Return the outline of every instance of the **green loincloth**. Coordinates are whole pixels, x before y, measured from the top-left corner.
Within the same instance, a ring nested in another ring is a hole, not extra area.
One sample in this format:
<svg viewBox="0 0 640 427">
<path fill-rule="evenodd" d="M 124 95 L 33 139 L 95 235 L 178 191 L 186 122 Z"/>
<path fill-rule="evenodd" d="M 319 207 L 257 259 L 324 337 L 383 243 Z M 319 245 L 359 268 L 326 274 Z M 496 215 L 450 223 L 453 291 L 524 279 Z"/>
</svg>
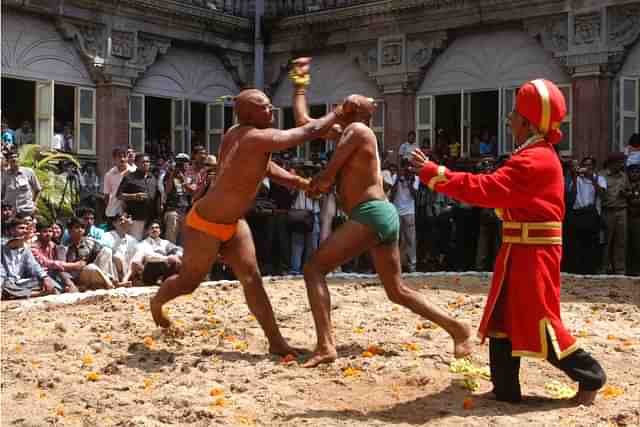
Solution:
<svg viewBox="0 0 640 427">
<path fill-rule="evenodd" d="M 391 243 L 399 241 L 399 217 L 395 206 L 386 200 L 370 200 L 357 205 L 351 212 L 350 219 L 356 222 L 369 226 L 374 229 L 380 243 Z"/>
</svg>

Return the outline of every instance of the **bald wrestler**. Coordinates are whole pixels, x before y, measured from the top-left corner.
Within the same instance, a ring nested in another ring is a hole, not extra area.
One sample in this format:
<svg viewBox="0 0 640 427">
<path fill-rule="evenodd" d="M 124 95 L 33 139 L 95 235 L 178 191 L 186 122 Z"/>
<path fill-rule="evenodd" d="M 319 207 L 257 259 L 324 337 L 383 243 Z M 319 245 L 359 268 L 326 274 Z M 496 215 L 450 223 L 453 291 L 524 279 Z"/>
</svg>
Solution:
<svg viewBox="0 0 640 427">
<path fill-rule="evenodd" d="M 460 358 L 470 354 L 472 347 L 470 326 L 453 318 L 436 306 L 431 304 L 419 293 L 404 285 L 401 276 L 401 266 L 398 243 L 399 231 L 399 218 L 395 207 L 387 200 L 384 192 L 376 137 L 368 125 L 376 106 L 371 98 L 351 95 L 356 109 L 355 114 L 338 119 L 336 124 L 344 129 L 333 155 L 325 170 L 312 179 L 311 192 L 327 192 L 335 183 L 341 208 L 348 213 L 349 220 L 324 240 L 304 268 L 304 276 L 317 333 L 317 346 L 314 353 L 304 366 L 309 367 L 334 361 L 337 355 L 335 342 L 331 331 L 330 298 L 325 276 L 342 264 L 368 250 L 380 279 L 390 300 L 439 325 L 453 337 L 455 357 Z M 305 86 L 309 81 L 308 75 L 310 58 L 301 58 L 293 62 L 294 67 L 290 77 L 294 83 L 294 113 L 298 125 L 314 122 L 308 117 L 305 96 Z"/>
<path fill-rule="evenodd" d="M 344 104 L 320 119 L 303 126 L 288 130 L 272 129 L 272 106 L 268 97 L 258 89 L 243 90 L 234 100 L 239 123 L 225 133 L 219 152 L 219 165 L 217 179 L 202 198 L 195 203 L 186 218 L 183 230 L 184 254 L 180 272 L 165 281 L 151 301 L 151 313 L 156 324 L 166 329 L 171 324 L 161 310 L 164 304 L 181 295 L 192 293 L 199 285 L 220 253 L 242 284 L 248 306 L 259 322 L 270 344 L 269 349 L 271 353 L 285 355 L 293 352 L 279 331 L 268 296 L 264 290 L 260 272 L 257 265 L 254 245 L 249 227 L 243 217 L 252 205 L 260 184 L 265 176 L 278 183 L 293 188 L 308 189 L 308 181 L 284 170 L 271 161 L 271 152 L 285 150 L 322 135 L 341 117 L 348 114 L 350 104 L 347 99 Z"/>
</svg>

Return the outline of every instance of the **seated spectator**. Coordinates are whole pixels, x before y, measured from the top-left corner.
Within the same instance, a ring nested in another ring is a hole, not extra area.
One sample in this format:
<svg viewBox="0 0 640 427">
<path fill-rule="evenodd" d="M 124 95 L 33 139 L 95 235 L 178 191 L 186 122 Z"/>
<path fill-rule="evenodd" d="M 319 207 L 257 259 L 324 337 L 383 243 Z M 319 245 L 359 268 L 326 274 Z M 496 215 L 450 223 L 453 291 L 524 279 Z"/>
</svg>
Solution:
<svg viewBox="0 0 640 427">
<path fill-rule="evenodd" d="M 64 233 L 64 228 L 61 223 L 57 222 L 51 224 L 51 232 L 52 234 L 51 239 L 54 243 L 58 244 L 62 244 L 62 240 Z"/>
<path fill-rule="evenodd" d="M 113 256 L 113 263 L 118 276 L 118 281 L 122 284 L 130 282 L 130 277 L 132 273 L 131 268 L 131 263 L 137 250 L 138 243 L 137 239 L 128 233 L 131 225 L 131 219 L 129 215 L 125 213 L 116 214 L 113 224 L 115 229 L 105 234 L 105 239 L 107 246 L 111 248 Z"/>
<path fill-rule="evenodd" d="M 15 214 L 13 207 L 10 203 L 3 201 L 1 209 L 1 229 L 2 241 L 0 244 L 5 242 L 5 238 L 8 238 L 9 229 L 8 226 L 14 218 Z"/>
<path fill-rule="evenodd" d="M 110 247 L 110 241 L 105 239 L 105 231 L 95 225 L 95 211 L 91 208 L 87 207 L 81 209 L 80 213 L 83 223 L 85 227 L 85 236 L 89 237 L 95 240 L 103 246 Z M 70 239 L 70 230 L 66 230 L 64 234 L 63 239 L 63 244 L 69 245 Z"/>
<path fill-rule="evenodd" d="M 86 225 L 81 219 L 74 217 L 69 222 L 68 228 L 70 241 L 66 256 L 66 261 L 72 263 L 83 261 L 87 264 L 79 271 L 74 271 L 70 273 L 75 284 L 80 291 L 96 289 L 110 289 L 115 287 L 117 274 L 114 270 L 111 250 L 103 246 L 93 238 L 85 236 Z"/>
<path fill-rule="evenodd" d="M 29 248 L 25 246 L 24 239 L 28 229 L 28 225 L 23 219 L 14 219 L 9 226 L 10 234 L 9 240 L 1 246 L 0 279 L 1 299 L 28 298 L 34 296 L 59 293 L 55 283 L 38 263 Z"/>
<path fill-rule="evenodd" d="M 143 283 L 148 285 L 157 283 L 157 281 L 174 274 L 177 274 L 181 266 L 183 251 L 181 247 L 177 246 L 168 240 L 160 239 L 161 231 L 161 225 L 159 221 L 154 220 L 150 222 L 148 230 L 148 237 L 139 244 L 132 263 L 132 269 L 138 274 L 142 276 Z"/>
<path fill-rule="evenodd" d="M 85 265 L 85 261 L 78 261 L 74 263 L 69 263 L 65 261 L 66 253 L 66 248 L 55 243 L 52 239 L 52 232 L 51 225 L 45 220 L 40 220 L 37 225 L 37 240 L 31 244 L 31 250 L 35 258 L 42 267 L 52 279 L 60 285 L 64 292 L 78 292 L 77 288 L 74 284 L 69 272 L 82 270 Z"/>
</svg>

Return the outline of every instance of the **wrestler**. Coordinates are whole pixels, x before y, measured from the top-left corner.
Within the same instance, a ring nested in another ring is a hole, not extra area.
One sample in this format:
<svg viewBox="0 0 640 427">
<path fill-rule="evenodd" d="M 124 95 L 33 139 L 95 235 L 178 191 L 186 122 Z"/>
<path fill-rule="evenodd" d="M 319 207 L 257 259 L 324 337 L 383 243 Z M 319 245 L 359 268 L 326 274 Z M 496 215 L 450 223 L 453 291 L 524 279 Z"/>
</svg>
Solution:
<svg viewBox="0 0 640 427">
<path fill-rule="evenodd" d="M 183 229 L 184 255 L 179 273 L 166 279 L 155 296 L 151 300 L 151 313 L 156 324 L 166 329 L 171 324 L 161 310 L 164 304 L 181 295 L 192 293 L 197 288 L 217 257 L 221 255 L 242 284 L 248 306 L 260 324 L 270 344 L 269 352 L 284 355 L 294 352 L 288 345 L 278 329 L 271 305 L 264 288 L 256 260 L 255 248 L 249 227 L 243 217 L 250 208 L 260 184 L 265 176 L 282 185 L 307 190 L 308 181 L 284 170 L 271 161 L 271 152 L 285 150 L 324 134 L 339 118 L 347 115 L 352 104 L 349 100 L 322 118 L 307 125 L 288 130 L 280 130 L 271 128 L 273 118 L 271 101 L 263 92 L 253 89 L 243 91 L 234 99 L 238 124 L 228 130 L 224 136 L 219 152 L 219 165 L 217 179 L 202 198 L 195 203 L 187 215 Z"/>
<path fill-rule="evenodd" d="M 336 122 L 344 129 L 333 155 L 325 170 L 312 179 L 311 192 L 327 192 L 336 183 L 338 196 L 342 208 L 350 218 L 325 240 L 304 267 L 304 276 L 317 333 L 317 346 L 314 353 L 303 366 L 310 367 L 334 361 L 337 356 L 335 342 L 331 331 L 330 298 L 326 281 L 326 275 L 349 260 L 369 250 L 376 270 L 390 300 L 405 307 L 443 327 L 454 338 L 454 356 L 459 357 L 467 356 L 472 348 L 470 327 L 450 316 L 438 307 L 427 302 L 421 294 L 404 285 L 401 278 L 401 267 L 398 243 L 399 231 L 399 218 L 395 207 L 387 201 L 384 191 L 376 137 L 368 125 L 376 106 L 371 98 L 351 95 L 357 108 L 353 116 L 341 118 Z M 313 123 L 307 113 L 304 85 L 292 78 L 295 86 L 294 97 L 294 114 L 299 125 L 306 121 Z M 308 72 L 310 58 L 300 58 L 293 63 L 298 78 Z"/>
<path fill-rule="evenodd" d="M 560 311 L 560 264 L 562 252 L 562 223 L 565 209 L 562 167 L 554 147 L 563 138 L 559 127 L 566 113 L 565 97 L 554 83 L 539 78 L 524 84 L 517 93 L 515 109 L 508 115 L 516 148 L 512 156 L 495 173 L 476 175 L 451 171 L 430 161 L 418 149 L 412 153 L 412 163 L 420 172 L 420 179 L 432 189 L 466 203 L 485 208 L 495 208 L 502 221 L 502 244 L 495 264 L 491 287 L 479 329 L 480 338 L 490 337 L 489 350 L 493 392 L 499 401 L 518 402 L 522 399 L 519 378 L 520 357 L 532 357 L 545 359 L 579 383 L 576 403 L 591 404 L 606 380 L 606 375 L 597 361 L 577 345 L 576 340 L 562 322 Z"/>
</svg>

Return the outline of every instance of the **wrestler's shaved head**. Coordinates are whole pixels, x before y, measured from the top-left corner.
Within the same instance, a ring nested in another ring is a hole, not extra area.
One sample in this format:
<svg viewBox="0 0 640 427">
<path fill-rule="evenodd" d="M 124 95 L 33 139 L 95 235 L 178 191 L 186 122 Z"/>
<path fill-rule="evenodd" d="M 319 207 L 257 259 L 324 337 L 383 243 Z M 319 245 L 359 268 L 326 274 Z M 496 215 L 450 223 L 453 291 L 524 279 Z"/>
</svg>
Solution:
<svg viewBox="0 0 640 427">
<path fill-rule="evenodd" d="M 252 112 L 256 110 L 256 107 L 261 107 L 269 104 L 270 102 L 268 97 L 261 91 L 257 89 L 248 89 L 241 91 L 239 95 L 235 97 L 235 110 L 240 122 L 252 122 Z"/>
<path fill-rule="evenodd" d="M 354 94 L 346 98 L 346 101 L 349 101 L 352 106 L 353 110 L 347 111 L 347 113 L 352 115 L 353 119 L 356 121 L 361 121 L 368 122 L 371 118 L 376 109 L 377 106 L 373 98 L 367 97 L 360 95 Z"/>
</svg>

